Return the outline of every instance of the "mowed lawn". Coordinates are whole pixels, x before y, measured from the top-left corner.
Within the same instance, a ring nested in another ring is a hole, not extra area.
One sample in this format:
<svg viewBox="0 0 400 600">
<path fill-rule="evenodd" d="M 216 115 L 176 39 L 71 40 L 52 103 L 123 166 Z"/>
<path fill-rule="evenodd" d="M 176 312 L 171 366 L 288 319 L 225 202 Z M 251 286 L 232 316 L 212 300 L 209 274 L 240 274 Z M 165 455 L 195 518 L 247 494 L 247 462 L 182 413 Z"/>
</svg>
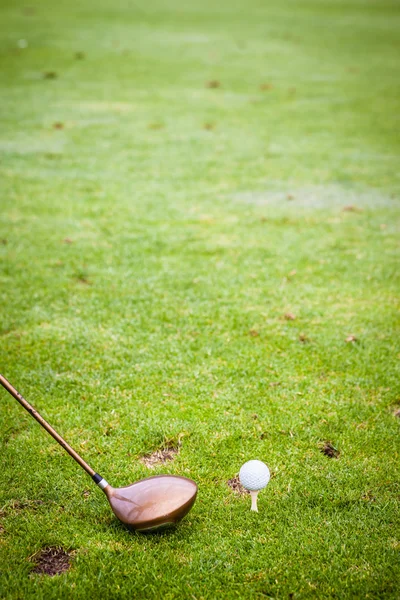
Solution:
<svg viewBox="0 0 400 600">
<path fill-rule="evenodd" d="M 114 598 L 139 599 L 292 598 L 398 598 L 400 586 L 399 198 L 400 10 L 397 0 L 187 0 L 108 0 L 69 2 L 3 0 L 0 9 L 0 359 L 1 371 L 97 471 L 117 487 L 160 472 L 191 476 L 199 485 L 198 501 L 177 529 L 160 535 L 131 534 L 116 521 L 105 498 L 87 476 L 3 389 L 0 394 L 0 597 L 5 599 Z M 259 514 L 250 513 L 250 499 L 227 486 L 246 459 L 265 460 L 273 474 L 268 488 L 259 495 Z M 69 556 L 69 569 L 54 577 L 33 572 L 41 549 L 62 547 Z M 155 451 L 175 447 L 175 459 L 150 469 L 140 458 Z"/>
</svg>

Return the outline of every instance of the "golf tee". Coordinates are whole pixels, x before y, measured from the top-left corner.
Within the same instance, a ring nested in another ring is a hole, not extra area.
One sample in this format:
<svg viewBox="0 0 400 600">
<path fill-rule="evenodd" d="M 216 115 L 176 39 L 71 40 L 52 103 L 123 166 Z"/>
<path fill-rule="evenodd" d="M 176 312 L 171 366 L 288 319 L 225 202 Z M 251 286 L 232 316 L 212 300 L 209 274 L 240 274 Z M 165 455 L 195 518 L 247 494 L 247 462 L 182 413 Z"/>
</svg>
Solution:
<svg viewBox="0 0 400 600">
<path fill-rule="evenodd" d="M 251 499 L 251 511 L 253 511 L 258 512 L 257 501 L 258 491 L 250 491 Z"/>
</svg>

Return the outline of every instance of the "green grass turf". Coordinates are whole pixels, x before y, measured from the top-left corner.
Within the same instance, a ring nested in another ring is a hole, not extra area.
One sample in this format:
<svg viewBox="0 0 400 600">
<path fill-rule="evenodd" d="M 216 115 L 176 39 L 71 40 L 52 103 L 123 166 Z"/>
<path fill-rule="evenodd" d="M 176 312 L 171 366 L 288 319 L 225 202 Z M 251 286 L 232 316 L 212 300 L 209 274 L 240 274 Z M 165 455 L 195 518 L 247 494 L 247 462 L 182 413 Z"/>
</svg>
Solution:
<svg viewBox="0 0 400 600">
<path fill-rule="evenodd" d="M 397 0 L 128 1 L 31 2 L 3 0 L 0 11 L 1 370 L 100 473 L 119 486 L 153 473 L 168 472 L 193 477 L 201 489 L 194 509 L 175 531 L 154 537 L 128 533 L 114 518 L 100 490 L 7 393 L 1 391 L 0 598 L 110 598 L 396 598 L 399 592 L 399 419 L 393 414 L 400 404 L 398 291 L 400 11 Z M 226 484 L 251 457 L 267 461 L 274 476 L 259 500 L 260 514 L 249 512 L 249 499 L 236 496 Z M 71 570 L 55 578 L 31 574 L 31 555 L 46 546 L 61 546 L 73 553 Z M 181 446 L 177 459 L 150 472 L 137 458 L 180 438 Z M 329 459 L 319 449 L 328 440 L 341 452 L 338 459 Z M 293 322 L 282 318 L 287 311 L 297 315 Z"/>
</svg>

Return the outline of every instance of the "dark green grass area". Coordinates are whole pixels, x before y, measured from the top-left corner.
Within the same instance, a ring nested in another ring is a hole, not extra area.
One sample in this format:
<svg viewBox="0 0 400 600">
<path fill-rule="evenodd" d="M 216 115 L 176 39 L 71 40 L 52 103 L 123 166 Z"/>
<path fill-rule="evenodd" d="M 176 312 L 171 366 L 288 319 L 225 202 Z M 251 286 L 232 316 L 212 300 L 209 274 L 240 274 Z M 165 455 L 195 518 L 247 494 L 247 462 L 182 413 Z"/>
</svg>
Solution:
<svg viewBox="0 0 400 600">
<path fill-rule="evenodd" d="M 115 520 L 100 490 L 6 392 L 0 393 L 0 597 L 13 599 L 104 598 L 398 598 L 400 583 L 399 455 L 400 403 L 399 368 L 399 219 L 400 9 L 395 0 L 294 0 L 106 2 L 43 2 L 2 2 L 0 12 L 0 242 L 1 370 L 96 470 L 117 487 L 162 471 L 189 476 L 199 483 L 199 497 L 191 513 L 174 532 L 150 536 L 129 533 Z M 259 514 L 250 513 L 250 498 L 236 496 L 226 483 L 252 457 L 266 461 L 274 477 L 259 499 Z M 71 569 L 56 577 L 33 574 L 32 556 L 47 546 L 60 546 L 71 553 Z M 137 458 L 179 440 L 179 452 L 174 461 L 150 470 Z M 329 459 L 320 450 L 329 441 L 341 454 Z"/>
</svg>

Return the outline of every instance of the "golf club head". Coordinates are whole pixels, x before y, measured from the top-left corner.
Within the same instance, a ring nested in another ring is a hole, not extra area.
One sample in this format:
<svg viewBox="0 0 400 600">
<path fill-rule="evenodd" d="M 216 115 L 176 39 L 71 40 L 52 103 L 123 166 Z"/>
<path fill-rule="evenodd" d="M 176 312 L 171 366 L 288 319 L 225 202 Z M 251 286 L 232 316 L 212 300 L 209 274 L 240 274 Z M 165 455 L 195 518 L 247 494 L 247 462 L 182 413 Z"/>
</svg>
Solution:
<svg viewBox="0 0 400 600">
<path fill-rule="evenodd" d="M 126 487 L 114 488 L 109 485 L 103 489 L 116 517 L 130 529 L 145 532 L 155 531 L 173 525 L 182 519 L 191 509 L 195 501 L 198 489 L 195 482 L 185 477 L 170 475 L 160 475 L 147 478 Z"/>
</svg>

